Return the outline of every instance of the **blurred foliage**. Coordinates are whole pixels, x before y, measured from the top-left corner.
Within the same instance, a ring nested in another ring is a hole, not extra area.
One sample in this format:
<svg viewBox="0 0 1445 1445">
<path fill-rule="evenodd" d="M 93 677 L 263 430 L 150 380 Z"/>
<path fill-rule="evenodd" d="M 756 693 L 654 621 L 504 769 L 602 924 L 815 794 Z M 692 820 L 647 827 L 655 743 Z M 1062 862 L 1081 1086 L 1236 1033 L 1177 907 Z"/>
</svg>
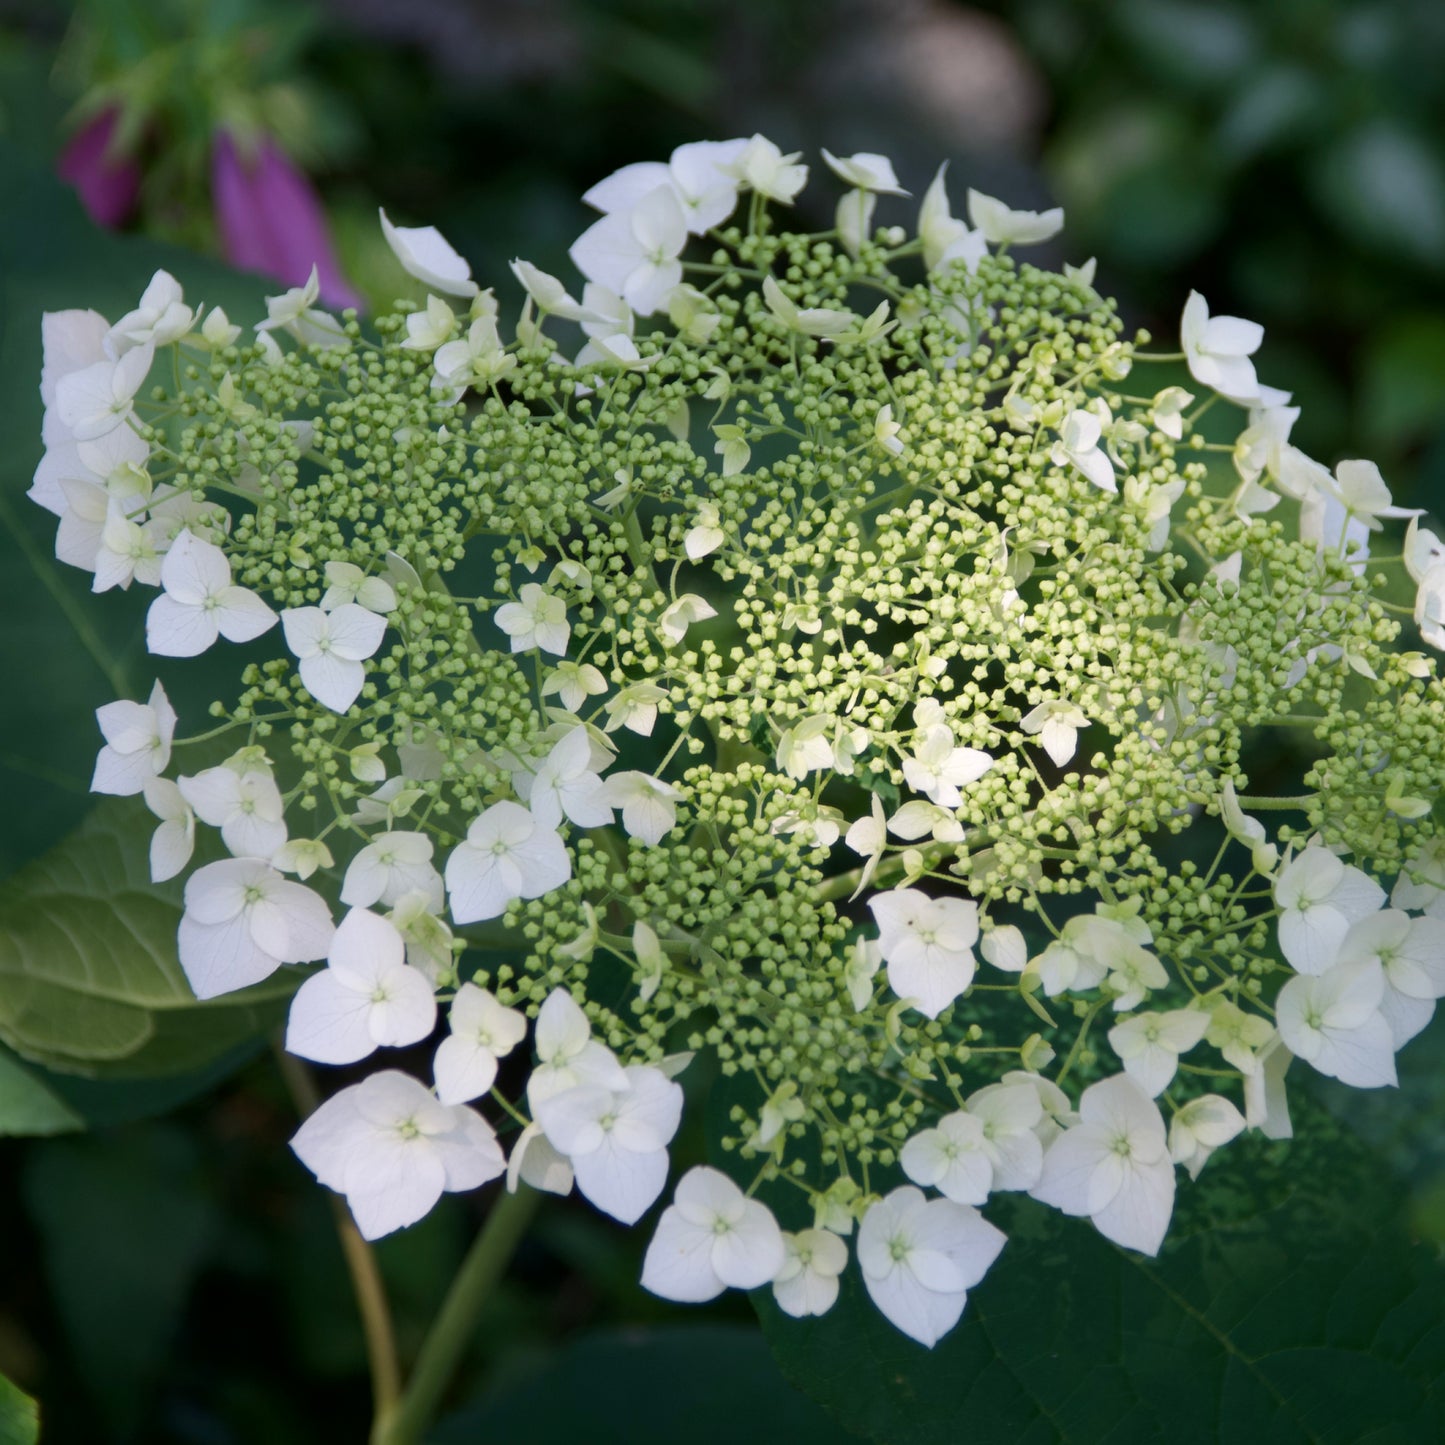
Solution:
<svg viewBox="0 0 1445 1445">
<path fill-rule="evenodd" d="M 61 92 L 77 99 L 66 124 L 71 131 L 107 111 L 117 117 L 110 152 L 134 161 L 140 173 L 138 225 L 148 233 L 202 249 L 214 249 L 216 243 L 210 193 L 213 137 L 223 130 L 245 145 L 269 135 L 303 168 L 318 168 L 354 153 L 361 134 L 346 102 L 302 67 L 307 51 L 320 41 L 320 17 L 312 7 L 275 0 L 81 0 L 56 57 L 54 79 Z"/>
<path fill-rule="evenodd" d="M 145 599 L 95 609 L 81 575 L 53 564 L 46 522 L 22 497 L 39 452 L 39 312 L 82 303 L 119 315 L 159 264 L 240 320 L 258 311 L 260 286 L 154 241 L 157 232 L 209 246 L 204 157 L 218 116 L 272 128 L 322 184 L 348 273 L 375 302 L 408 285 L 376 232 L 378 203 L 402 223 L 437 223 L 489 280 L 519 251 L 555 270 L 585 220 L 580 191 L 617 165 L 703 135 L 766 130 L 796 144 L 816 130 L 818 93 L 799 79 L 830 37 L 886 15 L 903 28 L 962 5 L 800 0 L 491 0 L 486 4 L 375 0 L 89 0 L 87 31 L 62 0 L 13 0 L 0 41 L 0 173 L 9 205 L 0 237 L 0 379 L 12 438 L 0 465 L 0 656 L 17 680 L 0 715 L 5 807 L 0 878 L 61 844 L 86 814 L 96 706 L 150 682 L 139 629 Z M 1101 283 L 1165 336 L 1189 287 L 1267 326 L 1263 374 L 1304 403 L 1298 439 L 1324 459 L 1366 451 L 1404 499 L 1445 512 L 1445 12 L 1435 0 L 986 0 L 1049 80 L 1053 114 L 1042 163 L 1069 216 L 1070 258 L 1099 253 Z M 1445 1244 L 1445 1078 L 1425 1037 L 1404 1059 L 1405 1097 L 1316 1091 L 1346 1129 L 1333 1162 L 1268 1148 L 1220 1157 L 1180 1217 L 1186 1227 L 1156 1271 L 1117 1253 L 1077 1222 L 1014 1243 L 956 1335 L 928 1357 L 859 1306 L 855 1280 L 837 1320 L 799 1326 L 761 1308 L 786 1370 L 856 1429 L 892 1442 L 1200 1439 L 1215 1404 L 1283 1392 L 1270 1445 L 1300 1434 L 1409 1444 L 1438 1437 L 1420 1371 L 1442 1371 L 1439 1269 L 1411 1240 Z M 0 1445 L 33 1440 L 33 1410 L 5 1375 L 45 1399 L 47 1442 L 227 1445 L 364 1439 L 368 1409 L 361 1339 L 327 1200 L 285 1148 L 296 1123 L 256 1018 L 154 1078 L 87 1078 L 27 1033 L 7 1032 L 53 1067 L 0 1050 L 0 1137 L 0 1194 Z M 844 1439 L 769 1363 L 746 1301 L 733 1297 L 687 1317 L 637 1289 L 646 1229 L 624 1230 L 576 1201 L 547 1201 L 507 1280 L 480 1320 L 452 1415 L 435 1442 L 694 1439 Z M 145 101 L 149 237 L 104 237 L 44 172 L 86 106 Z M 456 1197 L 378 1250 L 404 1355 L 414 1351 L 488 1201 Z M 1089 1333 L 1090 1310 L 1134 1311 L 1141 1290 L 1153 1301 L 1128 1342 Z M 855 115 L 848 145 L 887 149 L 908 111 Z M 0 1023 L 15 1014 L 13 918 L 0 903 Z M 692 1107 L 675 1153 L 683 1166 L 706 1152 Z M 1287 1259 L 1252 1219 L 1261 1203 L 1290 1238 Z M 1009 1375 L 1054 1369 L 1031 1401 Z M 1287 1190 L 1254 1188 L 1282 1152 Z M 684 1078 L 694 1104 L 710 1084 L 702 1060 Z M 209 701 L 203 680 L 180 704 L 195 713 Z M 975 157 L 954 190 L 991 174 Z M 1232 1208 L 1236 1223 L 1213 1234 L 1203 1222 Z M 1235 1416 L 1228 1439 L 1259 1439 Z M 399 1061 L 425 1071 L 424 1049 Z"/>
<path fill-rule="evenodd" d="M 1070 245 L 1099 254 L 1102 271 L 1163 328 L 1176 326 L 1179 303 L 1191 286 L 1205 293 L 1215 311 L 1246 315 L 1266 324 L 1263 379 L 1293 391 L 1304 408 L 1297 439 L 1326 461 L 1363 452 L 1378 461 L 1402 500 L 1439 510 L 1445 502 L 1445 85 L 1445 7 L 1432 0 L 1014 0 L 988 6 L 1012 21 L 1052 84 L 1053 115 L 1043 163 L 1067 214 Z"/>
</svg>

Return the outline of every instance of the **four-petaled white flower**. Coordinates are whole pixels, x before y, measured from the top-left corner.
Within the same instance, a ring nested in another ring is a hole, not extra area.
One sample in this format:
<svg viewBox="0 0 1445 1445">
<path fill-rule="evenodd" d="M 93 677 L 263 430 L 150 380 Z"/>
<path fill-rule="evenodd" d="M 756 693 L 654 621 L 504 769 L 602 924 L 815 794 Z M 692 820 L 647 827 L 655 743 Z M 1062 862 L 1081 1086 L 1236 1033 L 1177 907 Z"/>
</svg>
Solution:
<svg viewBox="0 0 1445 1445">
<path fill-rule="evenodd" d="M 556 742 L 528 782 L 520 774 L 517 780 L 532 813 L 540 827 L 556 829 L 565 817 L 577 826 L 586 828 L 602 826 L 612 822 L 612 806 L 601 778 L 594 769 L 592 743 L 586 726 L 578 726 L 569 730 Z"/>
<path fill-rule="evenodd" d="M 72 440 L 82 442 L 101 438 L 119 428 L 131 414 L 134 397 L 146 380 L 154 357 L 153 347 L 145 345 L 128 351 L 116 361 L 101 360 L 61 376 L 56 383 L 54 412 Z"/>
<path fill-rule="evenodd" d="M 366 908 L 378 903 L 394 905 L 406 894 L 415 892 L 423 895 L 430 911 L 439 911 L 444 905 L 443 880 L 432 862 L 434 848 L 432 840 L 423 833 L 407 831 L 387 831 L 376 837 L 359 851 L 348 866 L 341 891 L 341 901 L 352 907 Z"/>
<path fill-rule="evenodd" d="M 1316 845 L 1305 848 L 1276 877 L 1273 894 L 1280 911 L 1278 930 L 1280 947 L 1285 957 L 1299 973 L 1320 975 L 1332 964 L 1350 925 L 1376 912 L 1385 902 L 1384 890 L 1362 871 L 1345 863 L 1326 849 Z"/>
<path fill-rule="evenodd" d="M 382 208 L 379 217 L 384 237 L 403 269 L 411 276 L 448 295 L 469 298 L 477 294 L 479 286 L 471 277 L 470 266 L 434 227 L 396 227 L 391 222 Z"/>
<path fill-rule="evenodd" d="M 625 1069 L 625 1087 L 619 1090 L 585 1083 L 549 1096 L 538 1104 L 537 1117 L 550 1143 L 570 1161 L 578 1190 L 596 1206 L 625 1224 L 633 1224 L 652 1205 L 665 1187 L 668 1165 L 667 1147 L 681 1119 L 682 1089 L 656 1067 L 635 1066 Z"/>
<path fill-rule="evenodd" d="M 910 1137 L 900 1152 L 899 1161 L 905 1175 L 916 1184 L 937 1189 L 945 1197 L 958 1203 L 978 1205 L 986 1202 L 993 1183 L 993 1164 L 984 1147 L 983 1122 L 969 1112 L 959 1111 L 943 1116 L 935 1127 L 924 1129 Z"/>
<path fill-rule="evenodd" d="M 982 1133 L 980 1147 L 992 1167 L 991 1191 L 1029 1190 L 1037 1181 L 1042 1168 L 1043 1138 L 1048 1129 L 1043 1090 L 1038 1085 L 1050 1083 L 1036 1076 L 1014 1073 L 1001 1082 L 981 1088 L 967 1099 L 966 1113 L 980 1122 Z M 1048 1096 L 1055 1107 L 1067 1112 L 1067 1098 L 1059 1091 Z"/>
<path fill-rule="evenodd" d="M 561 836 L 553 829 L 542 826 L 527 808 L 507 800 L 492 805 L 472 821 L 466 839 L 455 847 L 446 863 L 445 880 L 453 918 L 459 925 L 500 917 L 512 900 L 537 898 L 564 884 L 572 875 L 571 861 Z"/>
<path fill-rule="evenodd" d="M 822 1228 L 809 1228 L 795 1233 L 783 1233 L 784 1263 L 772 1282 L 774 1299 L 783 1311 L 794 1318 L 819 1316 L 831 1309 L 839 1294 L 839 1279 L 848 1261 L 847 1246 L 837 1234 Z"/>
<path fill-rule="evenodd" d="M 997 199 L 970 188 L 967 193 L 967 207 L 970 220 L 988 243 L 994 245 L 1036 244 L 1050 239 L 1062 229 L 1065 215 L 1061 208 L 1052 208 L 1042 212 L 1014 210 Z"/>
<path fill-rule="evenodd" d="M 1205 1035 L 1205 1042 L 1219 1050 L 1227 1062 L 1247 1076 L 1255 1073 L 1259 1067 L 1259 1052 L 1275 1034 L 1269 1021 L 1260 1015 L 1247 1013 L 1229 999 L 1218 997 L 1209 1004 L 1210 1022 Z"/>
<path fill-rule="evenodd" d="M 303 683 L 315 698 L 336 713 L 346 713 L 360 692 L 367 674 L 362 662 L 374 655 L 386 631 L 386 618 L 353 602 L 343 603 L 328 612 L 317 606 L 283 610 L 281 617 L 287 645 L 298 661 L 298 670 Z"/>
<path fill-rule="evenodd" d="M 576 713 L 588 697 L 601 695 L 606 692 L 608 684 L 600 670 L 590 663 L 579 664 L 565 658 L 547 673 L 542 688 L 542 697 L 557 696 L 563 707 Z"/>
<path fill-rule="evenodd" d="M 396 610 L 397 600 L 395 589 L 385 578 L 368 575 L 355 564 L 339 561 L 330 561 L 324 566 L 328 587 L 320 602 L 321 610 L 329 612 L 354 603 L 369 611 L 384 616 Z"/>
<path fill-rule="evenodd" d="M 371 1241 L 420 1220 L 435 1206 L 442 1193 L 472 1190 L 504 1173 L 505 1162 L 492 1127 L 470 1107 L 442 1105 L 420 1082 L 399 1071 L 387 1069 L 329 1098 L 305 1121 L 291 1142 L 292 1150 L 321 1183 L 345 1196 L 362 1236 Z"/>
<path fill-rule="evenodd" d="M 1155 428 L 1168 437 L 1176 441 L 1182 440 L 1183 431 L 1183 410 L 1195 400 L 1194 395 L 1181 387 L 1173 386 L 1160 391 L 1154 398 L 1149 414 Z"/>
<path fill-rule="evenodd" d="M 1258 323 L 1231 316 L 1210 317 L 1207 302 L 1198 292 L 1191 291 L 1184 308 L 1181 324 L 1181 342 L 1188 368 L 1195 379 L 1230 400 L 1246 406 L 1260 399 L 1260 387 L 1251 357 L 1263 341 L 1263 329 Z"/>
<path fill-rule="evenodd" d="M 629 211 L 662 185 L 672 189 L 692 234 L 700 235 L 725 221 L 735 208 L 740 181 L 729 169 L 748 145 L 745 139 L 685 143 L 674 150 L 668 162 L 642 162 L 628 165 L 591 187 L 583 196 L 583 201 L 608 214 Z"/>
<path fill-rule="evenodd" d="M 609 807 L 621 809 L 623 826 L 628 835 L 654 846 L 675 826 L 677 805 L 684 795 L 671 785 L 648 774 L 633 769 L 612 774 L 603 785 L 603 796 Z"/>
<path fill-rule="evenodd" d="M 1234 1138 L 1246 1127 L 1245 1118 L 1233 1103 L 1219 1095 L 1207 1094 L 1189 1101 L 1174 1116 L 1169 1126 L 1168 1139 L 1170 1154 L 1175 1164 L 1184 1166 L 1192 1178 L 1196 1178 L 1213 1151 Z"/>
<path fill-rule="evenodd" d="M 1161 1094 L 1176 1074 L 1179 1057 L 1201 1041 L 1210 1025 L 1210 1015 L 1201 1009 L 1179 1009 L 1164 1013 L 1148 1012 L 1132 1016 L 1115 1025 L 1108 1033 L 1109 1042 L 1123 1063 L 1126 1073 L 1135 1080 L 1154 1098 Z"/>
<path fill-rule="evenodd" d="M 538 583 L 525 583 L 520 587 L 517 601 L 505 603 L 496 610 L 495 619 L 497 626 L 510 637 L 512 653 L 538 648 L 558 656 L 565 656 L 570 635 L 565 603 L 561 598 L 546 592 Z"/>
<path fill-rule="evenodd" d="M 290 881 L 260 858 L 236 858 L 205 865 L 188 878 L 184 892 L 185 909 L 178 930 L 179 961 L 197 998 L 204 1000 L 242 988 L 268 977 L 283 963 L 311 962 L 327 955 L 335 929 L 324 899 L 309 888 Z"/>
<path fill-rule="evenodd" d="M 1043 747 L 1056 766 L 1063 767 L 1072 759 L 1076 751 L 1079 731 L 1088 726 L 1090 719 L 1075 705 L 1061 699 L 1049 699 L 1037 705 L 1019 721 L 1025 735 L 1038 736 Z"/>
<path fill-rule="evenodd" d="M 501 1004 L 492 992 L 472 983 L 461 984 L 449 1008 L 449 1035 L 439 1046 L 433 1063 L 437 1095 L 444 1104 L 463 1104 L 488 1092 L 496 1079 L 499 1059 L 506 1056 L 526 1036 L 527 1024 L 525 1014 Z"/>
<path fill-rule="evenodd" d="M 195 311 L 184 304 L 182 286 L 171 274 L 162 269 L 155 272 L 135 308 L 117 321 L 107 335 L 105 344 L 110 354 L 118 358 L 134 348 L 149 345 L 161 347 L 183 338 L 194 325 Z"/>
<path fill-rule="evenodd" d="M 858 1229 L 857 1253 L 866 1289 L 877 1308 L 902 1332 L 931 1349 L 958 1321 L 965 1306 L 968 1290 L 980 1282 L 1007 1240 L 1001 1231 L 983 1219 L 974 1208 L 946 1199 L 929 1200 L 917 1189 L 904 1185 L 871 1206 Z"/>
<path fill-rule="evenodd" d="M 168 766 L 177 717 L 161 684 L 158 680 L 153 687 L 147 704 L 122 699 L 96 709 L 96 718 L 106 742 L 97 756 L 90 788 L 92 792 L 126 796 L 142 792 L 148 783 Z"/>
<path fill-rule="evenodd" d="M 868 904 L 880 931 L 879 944 L 891 989 L 898 997 L 909 1001 L 929 1018 L 934 1018 L 970 987 L 977 967 L 972 948 L 978 937 L 978 913 L 974 901 L 955 898 L 931 899 L 919 890 L 905 888 L 875 895 Z"/>
<path fill-rule="evenodd" d="M 1059 429 L 1059 439 L 1051 451 L 1051 460 L 1059 467 L 1074 466 L 1095 486 L 1108 493 L 1117 493 L 1118 487 L 1114 463 L 1100 444 L 1104 426 L 1108 422 L 1093 410 L 1074 409 L 1066 415 Z"/>
<path fill-rule="evenodd" d="M 242 754 L 230 762 L 178 780 L 179 792 L 201 820 L 221 830 L 223 842 L 235 857 L 270 858 L 287 840 L 283 798 L 270 770 Z"/>
<path fill-rule="evenodd" d="M 566 991 L 560 987 L 554 989 L 544 1002 L 536 1018 L 534 1041 L 539 1063 L 530 1076 L 527 1087 L 528 1103 L 535 1116 L 544 1101 L 558 1093 L 583 1085 L 592 1085 L 615 1091 L 624 1091 L 628 1087 L 626 1073 L 609 1048 L 591 1037 L 590 1023 L 584 1011 Z"/>
<path fill-rule="evenodd" d="M 1338 963 L 1319 974 L 1303 974 L 1284 983 L 1274 1004 L 1279 1033 L 1290 1051 L 1322 1073 L 1354 1087 L 1369 1088 L 1396 1085 L 1393 1031 L 1381 1011 L 1386 977 L 1379 961 L 1374 956 L 1360 963 Z"/>
<path fill-rule="evenodd" d="M 695 562 L 717 550 L 726 540 L 726 533 L 721 524 L 717 505 L 710 503 L 704 503 L 699 506 L 695 522 L 684 536 L 684 550 L 689 560 Z"/>
<path fill-rule="evenodd" d="M 746 143 L 734 161 L 723 167 L 725 171 L 746 186 L 769 199 L 789 205 L 806 183 L 809 167 L 797 163 L 800 153 L 783 154 L 776 144 L 759 134 L 755 134 Z"/>
<path fill-rule="evenodd" d="M 687 221 L 675 190 L 665 183 L 656 187 L 626 210 L 606 214 L 586 230 L 570 248 L 569 255 L 582 275 L 620 295 L 637 315 L 649 317 L 664 306 L 667 296 L 682 280 L 681 254 L 688 240 Z"/>
<path fill-rule="evenodd" d="M 436 1004 L 429 979 L 405 962 L 405 944 L 399 932 L 389 921 L 364 909 L 352 909 L 338 926 L 330 945 L 328 967 L 306 979 L 292 1000 L 286 1037 L 286 1050 L 303 1058 L 330 1064 L 348 1064 L 369 1056 L 378 1047 L 399 1047 L 417 1042 L 430 1034 L 435 1024 Z"/>
<path fill-rule="evenodd" d="M 902 769 L 908 785 L 943 808 L 958 808 L 962 803 L 961 789 L 978 780 L 993 767 L 994 760 L 988 753 L 975 748 L 958 746 L 954 734 L 946 723 L 935 723 L 921 729 L 922 736 L 911 752 L 902 757 Z"/>
<path fill-rule="evenodd" d="M 347 340 L 341 323 L 329 313 L 316 307 L 320 291 L 318 269 L 314 264 L 304 286 L 291 288 L 280 296 L 266 298 L 268 314 L 267 320 L 256 325 L 255 329 L 261 342 L 275 348 L 276 344 L 269 332 L 283 329 L 304 345 L 322 347 L 347 345 Z M 281 359 L 278 347 L 275 352 L 276 360 Z"/>
<path fill-rule="evenodd" d="M 682 642 L 692 624 L 717 616 L 716 610 L 703 598 L 695 594 L 684 594 L 666 608 L 658 617 L 657 624 L 665 639 L 668 646 L 675 646 Z"/>
<path fill-rule="evenodd" d="M 473 320 L 464 336 L 446 342 L 437 348 L 434 358 L 433 390 L 449 394 L 449 400 L 457 401 L 468 387 L 484 390 L 516 368 L 517 358 L 504 348 L 493 317 L 484 315 Z"/>
<path fill-rule="evenodd" d="M 1042 1175 L 1030 1194 L 1070 1215 L 1090 1217 L 1099 1231 L 1114 1242 L 1150 1255 L 1157 1254 L 1172 1213 L 1175 1191 L 1174 1167 L 1168 1152 L 1164 1122 L 1155 1103 L 1140 1085 L 1126 1075 L 1118 1075 L 1091 1085 L 1081 1096 L 1078 1122 L 1053 1141 L 1044 1157 Z"/>
<path fill-rule="evenodd" d="M 163 559 L 160 581 L 165 591 L 152 602 L 147 615 L 147 647 L 152 654 L 181 657 L 196 656 L 210 647 L 219 636 L 236 643 L 250 642 L 273 626 L 278 616 L 255 592 L 232 583 L 230 564 L 221 548 L 199 538 L 186 529 L 181 531 Z"/>
<path fill-rule="evenodd" d="M 678 1183 L 673 1202 L 664 1212 L 646 1252 L 641 1281 L 644 1287 L 660 1297 L 686 1303 L 705 1302 L 729 1288 L 754 1289 L 770 1282 L 784 1266 L 786 1254 L 781 1231 L 767 1206 L 746 1197 L 735 1183 L 715 1169 L 700 1165 L 688 1171 Z"/>
<path fill-rule="evenodd" d="M 1445 919 L 1428 916 L 1415 919 L 1397 909 L 1387 909 L 1354 923 L 1340 947 L 1336 963 L 1347 964 L 1378 961 L 1385 977 L 1380 1010 L 1388 1023 L 1397 1049 L 1417 1035 L 1433 1017 L 1435 1001 L 1445 995 Z"/>
</svg>

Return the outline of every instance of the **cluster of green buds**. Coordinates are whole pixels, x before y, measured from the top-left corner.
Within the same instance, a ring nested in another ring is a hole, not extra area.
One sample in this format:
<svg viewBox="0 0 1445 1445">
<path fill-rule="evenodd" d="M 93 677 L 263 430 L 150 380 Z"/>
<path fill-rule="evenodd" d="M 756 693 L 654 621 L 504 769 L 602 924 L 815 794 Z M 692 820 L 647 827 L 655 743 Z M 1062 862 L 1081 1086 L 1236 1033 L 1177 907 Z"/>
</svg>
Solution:
<svg viewBox="0 0 1445 1445">
<path fill-rule="evenodd" d="M 583 198 L 601 214 L 572 247 L 582 288 L 515 261 L 526 304 L 512 320 L 435 229 L 382 225 L 400 264 L 432 294 L 363 326 L 319 310 L 316 282 L 276 298 L 253 333 L 190 305 L 164 272 L 119 322 L 80 310 L 46 317 L 46 453 L 31 496 L 59 516 L 58 556 L 95 574 L 95 588 L 154 586 L 147 643 L 159 660 L 237 644 L 238 685 L 187 738 L 163 690 L 102 708 L 96 791 L 143 795 L 158 820 L 150 857 L 157 879 L 187 873 L 179 959 L 201 998 L 310 962 L 292 1003 L 286 1044 L 298 1056 L 339 1066 L 436 1038 L 430 1081 L 391 1067 L 336 1092 L 296 1135 L 294 1150 L 374 1238 L 491 1179 L 583 1196 L 630 1225 L 663 1194 L 691 1057 L 710 1051 L 730 1095 L 729 1170 L 691 1169 L 657 1223 L 642 1282 L 680 1301 L 769 1284 L 790 1314 L 826 1311 L 853 1249 L 868 1292 L 897 1327 L 930 1345 L 953 1324 L 1004 1240 L 981 1211 L 997 1191 L 1024 1191 L 1149 1254 L 1163 1241 L 1177 1184 L 1245 1128 L 1288 1134 L 1283 1076 L 1292 1059 L 1361 1088 L 1393 1083 L 1395 1055 L 1445 995 L 1445 866 L 1433 813 L 1445 774 L 1445 701 L 1434 656 L 1397 646 L 1402 629 L 1445 647 L 1445 548 L 1361 460 L 1326 469 L 1288 442 L 1296 411 L 1254 373 L 1261 328 L 1189 298 L 1175 352 L 1127 332 L 1088 264 L 1055 274 L 1016 258 L 1063 223 L 974 192 L 955 218 L 939 171 L 910 230 L 873 224 L 878 199 L 905 195 L 883 156 L 823 157 L 844 188 L 833 229 L 807 235 L 780 225 L 809 168 L 759 137 L 694 145 L 614 174 Z M 1270 738 L 1304 739 L 1309 756 L 1289 797 L 1254 793 L 1248 767 Z M 1404 544 L 1371 554 L 1385 522 L 1407 517 Z M 192 866 L 202 824 L 228 855 Z M 531 1071 L 504 1059 L 530 1037 Z"/>
</svg>

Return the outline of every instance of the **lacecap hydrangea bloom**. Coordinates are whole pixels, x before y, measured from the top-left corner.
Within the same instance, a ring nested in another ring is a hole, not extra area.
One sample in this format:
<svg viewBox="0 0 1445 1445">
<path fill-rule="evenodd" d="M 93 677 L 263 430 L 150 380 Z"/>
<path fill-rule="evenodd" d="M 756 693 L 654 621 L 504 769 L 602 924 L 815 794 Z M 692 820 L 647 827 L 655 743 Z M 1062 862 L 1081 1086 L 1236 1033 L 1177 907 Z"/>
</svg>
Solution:
<svg viewBox="0 0 1445 1445">
<path fill-rule="evenodd" d="M 325 1065 L 375 1060 L 374 1074 L 335 1093 L 295 1136 L 294 1151 L 375 1238 L 492 1179 L 584 1197 L 625 1224 L 653 1217 L 643 1284 L 678 1301 L 768 1286 L 791 1315 L 826 1312 L 849 1268 L 897 1328 L 930 1346 L 953 1325 L 1006 1241 L 986 1213 L 999 1191 L 1024 1192 L 1149 1255 L 1165 1237 L 1179 1181 L 1246 1129 L 1287 1136 L 1291 1061 L 1359 1088 L 1393 1084 L 1396 1051 L 1426 1026 L 1445 985 L 1445 863 L 1435 811 L 1445 773 L 1445 548 L 1363 459 L 1323 466 L 1289 442 L 1297 411 L 1254 370 L 1261 328 L 1188 297 L 1177 351 L 1127 333 L 1087 263 L 1053 274 L 1020 257 L 1063 224 L 971 191 L 957 216 L 940 169 L 915 213 L 884 156 L 825 157 L 837 224 L 815 235 L 786 227 L 811 167 L 756 135 L 624 168 L 584 197 L 598 214 L 572 247 L 575 279 L 513 263 L 526 302 L 507 311 L 436 230 L 382 224 L 399 262 L 430 294 L 362 326 L 321 309 L 315 282 L 282 295 L 249 331 L 159 276 L 126 318 L 75 310 L 45 317 L 45 455 L 30 495 L 58 517 L 57 554 L 109 588 L 150 589 L 148 644 L 166 678 L 202 651 L 232 656 L 237 682 L 202 721 L 176 717 L 163 686 L 101 708 L 96 790 L 143 796 L 156 817 L 155 876 L 186 875 L 179 960 L 203 999 L 300 965 L 287 1047 Z M 698 1167 L 668 1187 L 689 1058 L 714 1052 L 731 1097 L 727 1173 Z M 1289 733 L 1308 744 L 1290 795 L 1255 792 L 1244 742 Z M 394 1068 L 387 1051 L 427 1044 L 431 1079 Z"/>
</svg>

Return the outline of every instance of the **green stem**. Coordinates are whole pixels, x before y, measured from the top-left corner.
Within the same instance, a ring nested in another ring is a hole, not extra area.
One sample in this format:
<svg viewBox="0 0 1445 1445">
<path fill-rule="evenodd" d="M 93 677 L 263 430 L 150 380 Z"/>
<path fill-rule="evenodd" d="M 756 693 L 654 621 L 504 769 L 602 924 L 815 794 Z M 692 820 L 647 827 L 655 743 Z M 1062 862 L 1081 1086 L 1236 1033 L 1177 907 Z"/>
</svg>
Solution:
<svg viewBox="0 0 1445 1445">
<path fill-rule="evenodd" d="M 502 1193 L 494 1203 L 483 1226 L 461 1266 L 440 1311 L 422 1345 L 406 1388 L 394 1408 L 379 1413 L 371 1437 L 371 1445 L 418 1445 L 433 1419 L 468 1343 L 477 1316 L 506 1267 L 540 1200 L 539 1193 L 522 1185 L 516 1194 Z"/>
</svg>

